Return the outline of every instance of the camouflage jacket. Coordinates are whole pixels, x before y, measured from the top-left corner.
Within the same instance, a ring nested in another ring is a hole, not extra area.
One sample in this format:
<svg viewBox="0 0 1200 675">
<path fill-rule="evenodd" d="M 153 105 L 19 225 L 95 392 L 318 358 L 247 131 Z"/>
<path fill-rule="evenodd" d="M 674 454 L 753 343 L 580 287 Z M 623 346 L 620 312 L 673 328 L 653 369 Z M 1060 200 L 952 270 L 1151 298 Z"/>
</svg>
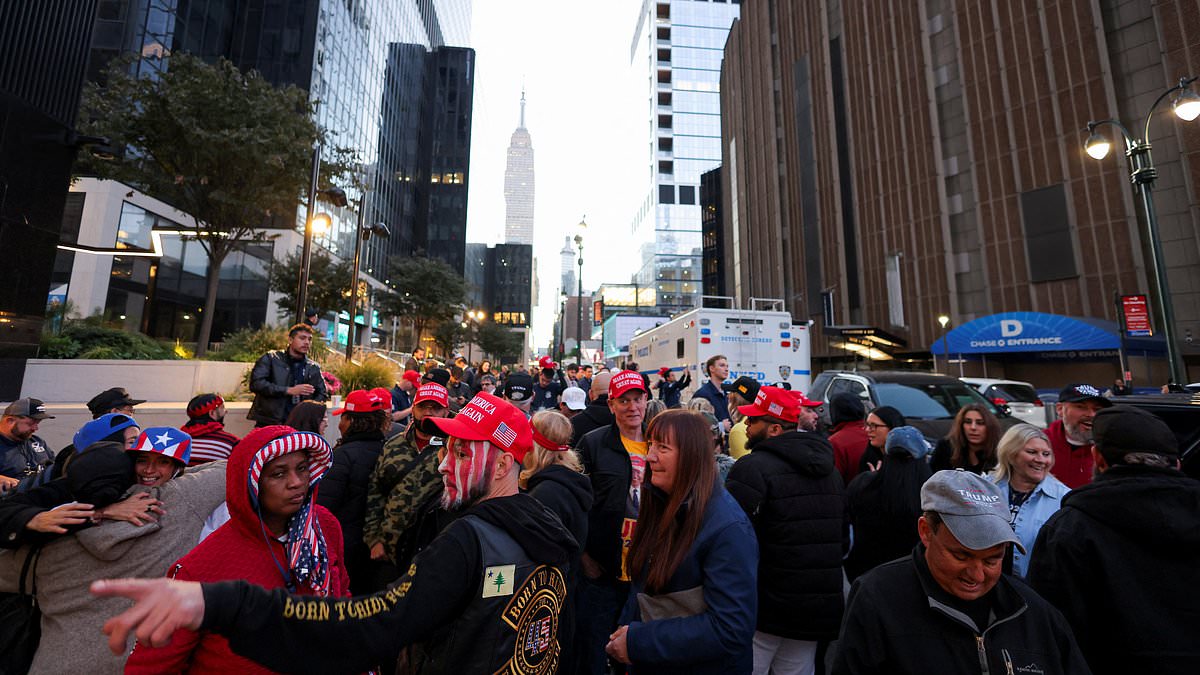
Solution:
<svg viewBox="0 0 1200 675">
<path fill-rule="evenodd" d="M 441 447 L 436 438 L 421 453 L 417 449 L 414 429 L 412 424 L 407 431 L 390 439 L 385 443 L 368 483 L 367 508 L 363 539 L 369 547 L 381 542 L 389 557 L 393 557 L 402 534 L 416 522 L 419 508 L 442 490 L 443 484 L 438 469 L 438 451 Z"/>
</svg>

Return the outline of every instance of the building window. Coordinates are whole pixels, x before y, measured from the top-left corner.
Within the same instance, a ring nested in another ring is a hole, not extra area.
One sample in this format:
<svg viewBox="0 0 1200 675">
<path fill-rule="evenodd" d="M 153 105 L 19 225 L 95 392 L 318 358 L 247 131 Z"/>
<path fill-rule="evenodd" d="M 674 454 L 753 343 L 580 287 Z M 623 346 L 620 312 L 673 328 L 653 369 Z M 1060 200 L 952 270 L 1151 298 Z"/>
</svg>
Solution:
<svg viewBox="0 0 1200 675">
<path fill-rule="evenodd" d="M 901 268 L 900 264 L 902 257 L 901 253 L 897 252 L 887 255 L 885 265 L 886 270 L 887 292 L 889 315 L 889 320 L 892 326 L 901 327 L 906 326 L 903 303 L 902 280 Z"/>
<path fill-rule="evenodd" d="M 675 196 L 674 185 L 659 185 L 659 204 L 672 204 L 676 203 Z"/>
<path fill-rule="evenodd" d="M 1025 242 L 1029 265 L 1030 281 L 1037 282 L 1067 279 L 1077 277 L 1074 248 L 1064 186 L 1059 184 L 1022 193 L 1020 198 L 1025 235 Z"/>
<path fill-rule="evenodd" d="M 695 187 L 688 185 L 681 185 L 679 188 L 679 203 L 691 205 L 696 203 Z"/>
</svg>

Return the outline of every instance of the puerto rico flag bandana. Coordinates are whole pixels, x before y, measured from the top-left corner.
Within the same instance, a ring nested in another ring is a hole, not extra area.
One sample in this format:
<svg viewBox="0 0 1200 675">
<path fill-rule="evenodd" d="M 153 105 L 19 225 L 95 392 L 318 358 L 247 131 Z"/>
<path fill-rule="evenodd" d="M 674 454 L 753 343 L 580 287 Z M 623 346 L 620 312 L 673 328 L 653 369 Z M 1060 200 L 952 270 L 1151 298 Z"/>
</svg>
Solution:
<svg viewBox="0 0 1200 675">
<path fill-rule="evenodd" d="M 318 484 L 332 464 L 332 449 L 326 440 L 318 434 L 310 432 L 295 432 L 274 439 L 258 450 L 251 465 L 248 480 L 248 485 L 252 504 L 259 510 L 259 484 L 263 468 L 274 459 L 294 452 L 305 451 L 308 457 L 310 474 L 309 493 L 302 507 L 291 519 L 288 527 L 286 548 L 288 556 L 288 567 L 296 580 L 305 584 L 322 596 L 327 596 L 330 590 L 329 563 L 325 539 L 318 523 L 313 505 L 316 498 Z"/>
</svg>

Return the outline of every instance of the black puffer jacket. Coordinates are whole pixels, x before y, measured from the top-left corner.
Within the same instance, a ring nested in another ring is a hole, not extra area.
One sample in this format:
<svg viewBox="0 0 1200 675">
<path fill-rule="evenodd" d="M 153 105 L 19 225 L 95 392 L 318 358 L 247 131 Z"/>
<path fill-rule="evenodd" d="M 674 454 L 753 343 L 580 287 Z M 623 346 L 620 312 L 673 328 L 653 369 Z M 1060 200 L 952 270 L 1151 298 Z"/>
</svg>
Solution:
<svg viewBox="0 0 1200 675">
<path fill-rule="evenodd" d="M 317 497 L 318 504 L 328 509 L 338 520 L 342 528 L 344 546 L 348 559 L 353 548 L 363 545 L 363 534 L 367 497 L 367 484 L 383 447 L 384 437 L 380 431 L 344 436 L 333 449 L 332 465 L 320 484 Z"/>
<path fill-rule="evenodd" d="M 814 641 L 835 638 L 838 632 L 843 612 L 842 557 L 849 545 L 849 514 L 841 475 L 835 470 L 832 446 L 820 435 L 794 430 L 758 443 L 750 454 L 739 459 L 731 470 L 725 486 L 751 518 L 761 547 L 758 577 L 759 605 L 757 630 L 789 639 Z"/>
<path fill-rule="evenodd" d="M 590 481 L 594 499 L 592 507 L 588 512 L 588 529 L 584 551 L 604 569 L 602 580 L 615 580 L 620 575 L 622 559 L 622 529 L 632 477 L 632 465 L 617 428 L 614 424 L 591 432 L 580 439 L 578 452 Z"/>
<path fill-rule="evenodd" d="M 1196 639 L 1196 629 L 1200 624 L 1200 482 L 1174 469 L 1118 465 L 1105 470 L 1091 483 L 1067 493 L 1060 508 L 1040 530 L 1031 555 L 1028 579 L 1033 588 L 1065 614 L 1092 669 L 1095 674 L 1121 673 L 1192 674 L 1200 663 L 1200 643 Z"/>
<path fill-rule="evenodd" d="M 571 444 L 572 448 L 577 448 L 582 438 L 588 433 L 597 429 L 614 424 L 614 418 L 608 406 L 608 398 L 606 394 L 590 402 L 582 412 L 571 418 L 571 422 L 573 430 Z"/>
</svg>

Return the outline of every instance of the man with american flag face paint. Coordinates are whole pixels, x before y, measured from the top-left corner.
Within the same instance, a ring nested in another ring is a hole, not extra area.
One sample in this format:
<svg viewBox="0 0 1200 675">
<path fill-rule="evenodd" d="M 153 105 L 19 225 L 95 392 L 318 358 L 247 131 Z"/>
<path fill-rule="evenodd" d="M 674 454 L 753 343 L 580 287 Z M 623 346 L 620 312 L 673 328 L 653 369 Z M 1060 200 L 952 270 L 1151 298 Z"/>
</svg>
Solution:
<svg viewBox="0 0 1200 675">
<path fill-rule="evenodd" d="M 296 598 L 239 582 L 204 584 L 166 580 L 124 580 L 96 582 L 93 593 L 128 597 L 137 601 L 133 607 L 104 625 L 113 653 L 121 652 L 131 631 L 143 644 L 162 645 L 178 627 L 211 631 L 226 636 L 233 651 L 280 672 L 354 673 L 374 669 L 393 672 L 400 649 L 410 645 L 406 661 L 415 672 L 438 673 L 502 672 L 545 675 L 556 672 L 560 664 L 559 614 L 567 593 L 565 579 L 569 560 L 580 546 L 552 512 L 517 488 L 522 459 L 532 447 L 532 428 L 522 412 L 506 400 L 480 392 L 453 418 L 433 421 L 449 439 L 438 466 L 444 483 L 443 504 L 461 514 L 414 558 L 408 572 L 380 594 L 350 599 Z"/>
</svg>

